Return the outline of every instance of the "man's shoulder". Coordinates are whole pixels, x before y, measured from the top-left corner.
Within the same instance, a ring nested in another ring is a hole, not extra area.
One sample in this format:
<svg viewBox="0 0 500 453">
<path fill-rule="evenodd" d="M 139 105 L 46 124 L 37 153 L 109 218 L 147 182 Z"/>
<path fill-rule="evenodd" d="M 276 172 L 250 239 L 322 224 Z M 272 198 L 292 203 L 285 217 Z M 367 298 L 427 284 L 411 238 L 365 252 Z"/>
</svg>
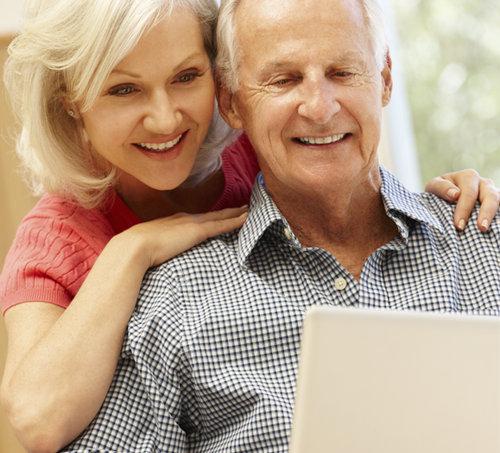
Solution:
<svg viewBox="0 0 500 453">
<path fill-rule="evenodd" d="M 417 201 L 426 209 L 431 213 L 444 221 L 449 222 L 449 221 L 453 222 L 453 218 L 456 207 L 456 202 L 451 203 L 431 193 L 424 192 L 422 193 L 415 193 L 414 196 Z M 477 204 L 473 211 L 474 213 L 478 207 Z"/>
<path fill-rule="evenodd" d="M 449 234 L 450 230 L 455 231 L 454 222 L 454 218 L 456 207 L 456 203 L 451 203 L 433 194 L 425 192 L 421 193 L 412 192 L 405 188 L 401 182 L 393 175 L 381 166 L 381 172 L 383 179 L 382 195 L 388 211 L 397 212 L 422 224 L 426 224 L 436 230 L 441 234 Z M 480 204 L 478 201 L 472 211 L 469 219 L 467 225 L 471 226 L 476 223 L 480 208 Z M 492 225 L 492 229 L 498 229 L 499 225 L 496 219 Z M 476 227 L 478 234 L 481 233 Z"/>
<path fill-rule="evenodd" d="M 235 230 L 206 240 L 202 243 L 186 251 L 154 268 L 150 269 L 146 275 L 148 280 L 162 279 L 176 285 L 192 282 L 198 278 L 205 279 L 215 280 L 238 264 L 238 244 L 239 230 Z"/>
<path fill-rule="evenodd" d="M 145 325 L 161 323 L 163 331 L 171 332 L 175 335 L 180 335 L 185 328 L 186 316 L 203 310 L 205 302 L 219 300 L 222 291 L 233 286 L 235 277 L 241 276 L 238 261 L 238 231 L 211 238 L 183 253 L 150 270 L 145 274 L 134 313 L 129 324 L 129 334 L 146 330 Z"/>
<path fill-rule="evenodd" d="M 454 223 L 454 216 L 456 208 L 456 203 L 449 203 L 433 194 L 424 193 L 415 195 L 432 216 L 439 222 L 440 228 L 430 228 L 425 224 L 421 224 L 412 231 L 411 238 L 414 247 L 418 247 L 425 242 L 440 253 L 442 257 L 448 257 L 455 256 L 464 268 L 463 273 L 474 272 L 479 264 L 489 274 L 493 276 L 494 269 L 498 269 L 498 264 L 500 260 L 500 220 L 498 215 L 494 218 L 487 232 L 481 231 L 477 225 L 481 203 L 476 203 L 463 231 L 458 230 Z"/>
<path fill-rule="evenodd" d="M 426 193 L 419 193 L 414 195 L 419 201 L 432 215 L 436 217 L 443 226 L 447 226 L 451 225 L 454 229 L 454 217 L 457 205 L 456 202 L 451 203 L 433 194 L 424 192 Z M 476 225 L 481 206 L 480 202 L 476 202 L 472 210 L 467 223 L 468 228 L 474 228 L 478 235 L 484 234 L 476 227 Z M 493 219 L 490 230 L 498 232 L 500 225 L 498 215 Z"/>
</svg>

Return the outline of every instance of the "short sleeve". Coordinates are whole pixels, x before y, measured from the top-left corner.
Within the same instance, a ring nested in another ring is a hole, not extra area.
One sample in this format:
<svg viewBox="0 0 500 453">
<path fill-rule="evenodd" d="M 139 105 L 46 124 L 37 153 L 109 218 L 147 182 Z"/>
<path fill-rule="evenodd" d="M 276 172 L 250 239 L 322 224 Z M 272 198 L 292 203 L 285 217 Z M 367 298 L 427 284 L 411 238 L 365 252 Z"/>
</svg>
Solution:
<svg viewBox="0 0 500 453">
<path fill-rule="evenodd" d="M 3 314 L 9 308 L 20 303 L 35 301 L 51 303 L 66 308 L 78 291 L 103 248 L 113 235 L 112 230 L 103 215 L 94 210 L 85 210 L 78 206 L 63 202 L 59 199 L 54 200 L 54 196 L 49 196 L 44 198 L 23 221 L 18 230 L 13 243 L 7 255 L 0 279 L 0 299 Z"/>
</svg>

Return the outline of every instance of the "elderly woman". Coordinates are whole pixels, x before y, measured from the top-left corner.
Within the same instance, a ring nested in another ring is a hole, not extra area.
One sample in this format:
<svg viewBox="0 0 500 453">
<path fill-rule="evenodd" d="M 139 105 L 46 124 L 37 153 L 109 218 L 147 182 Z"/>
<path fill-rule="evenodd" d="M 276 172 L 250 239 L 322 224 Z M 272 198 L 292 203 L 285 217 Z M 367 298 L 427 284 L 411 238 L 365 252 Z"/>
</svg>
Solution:
<svg viewBox="0 0 500 453">
<path fill-rule="evenodd" d="M 56 451 L 74 439 L 92 420 L 102 403 L 113 376 L 126 326 L 134 308 L 144 272 L 209 237 L 241 227 L 248 201 L 258 167 L 253 150 L 245 135 L 223 151 L 228 132 L 214 109 L 214 85 L 211 66 L 215 55 L 212 30 L 218 12 L 215 0 L 31 0 L 25 30 L 12 44 L 5 79 L 22 127 L 17 149 L 38 193 L 46 194 L 23 222 L 7 258 L 0 282 L 0 295 L 9 337 L 9 352 L 2 385 L 2 402 L 18 437 L 28 451 Z M 489 183 L 469 172 L 458 177 L 474 196 L 479 186 L 486 201 L 484 218 L 491 220 L 498 206 Z M 434 190 L 451 200 L 446 191 L 460 192 L 452 183 L 441 180 L 434 182 Z"/>
</svg>

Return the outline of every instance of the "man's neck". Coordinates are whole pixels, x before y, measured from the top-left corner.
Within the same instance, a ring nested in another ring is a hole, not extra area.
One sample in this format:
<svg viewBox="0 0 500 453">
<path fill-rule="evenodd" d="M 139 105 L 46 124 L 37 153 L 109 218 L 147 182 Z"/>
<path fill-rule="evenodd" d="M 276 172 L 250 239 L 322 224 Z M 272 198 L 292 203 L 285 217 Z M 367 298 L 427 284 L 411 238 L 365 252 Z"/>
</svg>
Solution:
<svg viewBox="0 0 500 453">
<path fill-rule="evenodd" d="M 386 214 L 380 192 L 380 178 L 361 182 L 355 187 L 341 187 L 336 190 L 325 188 L 317 190 L 306 188 L 302 192 L 288 190 L 284 191 L 271 190 L 270 194 L 290 225 L 295 235 L 304 247 L 317 247 L 322 248 L 332 253 L 343 266 L 359 281 L 363 266 L 367 258 L 377 249 L 390 241 L 399 234 L 397 226 Z"/>
</svg>

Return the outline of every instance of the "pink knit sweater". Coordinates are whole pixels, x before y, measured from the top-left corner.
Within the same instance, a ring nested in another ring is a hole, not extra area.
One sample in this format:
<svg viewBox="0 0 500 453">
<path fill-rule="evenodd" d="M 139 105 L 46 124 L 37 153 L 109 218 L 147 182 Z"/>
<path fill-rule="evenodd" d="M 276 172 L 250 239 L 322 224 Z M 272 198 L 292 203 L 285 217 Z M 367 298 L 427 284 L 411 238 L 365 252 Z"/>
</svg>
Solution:
<svg viewBox="0 0 500 453">
<path fill-rule="evenodd" d="M 106 212 L 96 209 L 86 209 L 66 201 L 57 195 L 45 195 L 21 223 L 11 248 L 8 253 L 0 279 L 0 300 L 3 314 L 9 308 L 20 303 L 33 301 L 50 303 L 66 308 L 80 288 L 100 253 L 112 237 L 141 222 L 139 218 L 130 210 L 115 192 L 111 190 L 110 199 L 111 209 Z M 252 186 L 259 169 L 254 151 L 245 133 L 222 153 L 225 182 L 225 190 L 212 210 L 219 210 L 230 207 L 239 207 L 249 202 Z"/>
</svg>

